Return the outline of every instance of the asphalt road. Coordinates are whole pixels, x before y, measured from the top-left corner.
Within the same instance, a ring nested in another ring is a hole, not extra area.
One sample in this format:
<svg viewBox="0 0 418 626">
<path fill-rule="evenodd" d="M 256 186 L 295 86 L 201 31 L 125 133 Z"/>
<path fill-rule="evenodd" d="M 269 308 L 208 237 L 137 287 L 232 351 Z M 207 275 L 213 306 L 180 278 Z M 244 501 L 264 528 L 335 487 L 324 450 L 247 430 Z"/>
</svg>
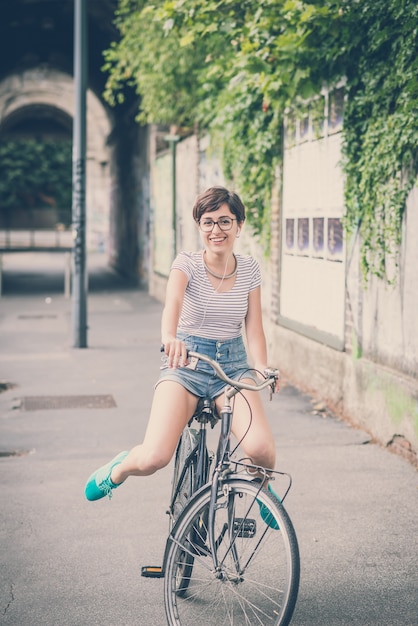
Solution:
<svg viewBox="0 0 418 626">
<path fill-rule="evenodd" d="M 170 491 L 171 466 L 146 479 L 129 479 L 111 498 L 90 504 L 83 497 L 84 484 L 91 471 L 120 451 L 140 441 L 145 430 L 154 382 L 158 374 L 160 304 L 146 294 L 120 282 L 103 269 L 101 258 L 92 260 L 89 301 L 89 347 L 83 350 L 71 348 L 71 303 L 63 297 L 63 278 L 47 255 L 10 256 L 5 259 L 4 293 L 0 301 L 0 381 L 4 390 L 0 396 L 0 624 L 22 626 L 164 626 L 163 581 L 140 578 L 140 566 L 161 563 L 168 523 L 165 513 Z M 301 587 L 292 626 L 418 626 L 418 473 L 408 462 L 371 443 L 368 433 L 356 430 L 323 411 L 315 413 L 314 402 L 289 384 L 266 406 L 275 434 L 278 453 L 278 467 L 293 474 L 293 487 L 285 502 L 298 536 L 302 564 Z M 98 409 L 82 406 L 87 395 L 94 405 L 100 395 Z M 58 395 L 61 405 L 53 406 Z"/>
</svg>

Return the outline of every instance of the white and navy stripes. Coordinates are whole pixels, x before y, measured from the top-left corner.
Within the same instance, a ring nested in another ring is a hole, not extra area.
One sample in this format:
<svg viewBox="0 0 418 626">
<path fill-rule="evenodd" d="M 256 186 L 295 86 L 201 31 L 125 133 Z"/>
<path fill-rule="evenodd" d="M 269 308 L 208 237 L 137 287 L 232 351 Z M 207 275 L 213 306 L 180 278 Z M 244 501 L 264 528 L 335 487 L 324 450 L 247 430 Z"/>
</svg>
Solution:
<svg viewBox="0 0 418 626">
<path fill-rule="evenodd" d="M 213 339 L 230 339 L 241 336 L 242 330 L 242 325 L 248 311 L 248 296 L 250 291 L 261 285 L 261 278 L 259 266 L 254 258 L 237 254 L 237 273 L 234 286 L 228 291 L 219 293 L 214 288 L 210 282 L 204 266 L 201 252 L 181 252 L 173 262 L 172 269 L 178 269 L 184 272 L 188 279 L 178 330 L 188 334 Z"/>
</svg>

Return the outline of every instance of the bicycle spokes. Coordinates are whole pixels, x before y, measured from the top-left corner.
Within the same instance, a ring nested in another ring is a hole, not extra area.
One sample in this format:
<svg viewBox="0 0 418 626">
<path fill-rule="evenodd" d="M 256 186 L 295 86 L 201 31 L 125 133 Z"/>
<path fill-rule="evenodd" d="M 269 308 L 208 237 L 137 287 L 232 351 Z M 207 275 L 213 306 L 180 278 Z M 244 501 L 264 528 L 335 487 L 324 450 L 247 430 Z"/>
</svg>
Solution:
<svg viewBox="0 0 418 626">
<path fill-rule="evenodd" d="M 165 588 L 167 616 L 171 626 L 194 626 L 204 618 L 205 626 L 241 625 L 256 626 L 266 625 L 283 626 L 289 623 L 296 598 L 299 575 L 297 544 L 292 526 L 283 508 L 274 502 L 264 490 L 260 492 L 251 482 L 232 478 L 228 483 L 228 492 L 220 489 L 214 515 L 206 515 L 210 500 L 210 491 L 206 490 L 194 501 L 177 528 L 168 555 Z M 279 532 L 267 525 L 260 514 L 259 499 L 269 511 L 280 527 Z M 179 586 L 179 571 L 184 572 L 189 562 L 185 557 L 185 553 L 194 558 L 193 566 L 189 567 L 187 585 Z M 209 540 L 210 534 L 207 524 L 213 524 L 213 543 Z"/>
</svg>

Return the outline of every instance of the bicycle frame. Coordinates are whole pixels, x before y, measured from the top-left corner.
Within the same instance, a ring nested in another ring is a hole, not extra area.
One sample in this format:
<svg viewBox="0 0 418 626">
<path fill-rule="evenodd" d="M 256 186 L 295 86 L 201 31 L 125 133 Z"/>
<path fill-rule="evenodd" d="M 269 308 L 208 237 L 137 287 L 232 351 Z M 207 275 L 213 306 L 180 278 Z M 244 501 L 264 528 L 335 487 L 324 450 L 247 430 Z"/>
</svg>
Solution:
<svg viewBox="0 0 418 626">
<path fill-rule="evenodd" d="M 300 560 L 297 539 L 292 523 L 282 503 L 291 486 L 291 477 L 286 473 L 253 465 L 250 458 L 232 459 L 237 448 L 231 452 L 232 398 L 243 389 L 253 392 L 269 386 L 274 390 L 278 376 L 278 371 L 268 371 L 263 382 L 233 381 L 226 376 L 217 362 L 204 355 L 189 352 L 189 356 L 206 361 L 225 384 L 224 403 L 220 411 L 221 425 L 213 470 L 207 483 L 196 491 L 197 458 L 192 459 L 195 434 L 190 437 L 183 433 L 177 448 L 173 482 L 175 486 L 184 464 L 188 466 L 175 506 L 178 517 L 168 536 L 161 573 L 164 578 L 164 601 L 167 621 L 170 626 L 193 626 L 201 621 L 202 609 L 206 611 L 207 623 L 216 626 L 220 623 L 257 626 L 266 623 L 282 626 L 289 626 L 297 600 L 300 574 Z M 288 477 L 289 483 L 284 495 L 278 496 L 267 483 L 278 475 Z M 207 450 L 204 444 L 200 449 L 203 458 L 207 459 Z M 214 401 L 208 400 L 208 415 Z M 205 433 L 207 421 L 204 416 L 202 425 Z"/>
<path fill-rule="evenodd" d="M 202 413 L 207 416 L 200 421 L 200 435 L 198 444 L 187 458 L 182 469 L 181 478 L 183 478 L 193 460 L 194 456 L 198 455 L 198 487 L 192 496 L 195 496 L 205 489 L 211 489 L 209 512 L 209 531 L 208 535 L 210 548 L 213 558 L 215 571 L 219 566 L 217 556 L 216 543 L 213 520 L 215 515 L 218 496 L 219 481 L 232 472 L 230 457 L 230 441 L 232 421 L 232 413 L 231 400 L 241 389 L 254 390 L 254 385 L 235 381 L 227 377 L 220 366 L 205 355 L 191 351 L 189 351 L 189 357 L 199 359 L 210 364 L 218 376 L 227 383 L 224 392 L 224 404 L 220 412 L 221 422 L 221 430 L 216 453 L 214 470 L 211 478 L 207 484 L 201 484 L 204 471 L 202 464 L 205 457 L 206 447 L 206 430 L 208 422 L 213 422 L 213 413 L 209 399 L 204 399 Z M 164 577 L 166 568 L 168 550 L 177 524 L 187 509 L 187 505 L 176 521 L 173 516 L 173 507 L 178 491 L 173 495 L 168 512 L 173 522 L 174 522 L 166 542 L 162 567 L 151 566 L 142 568 L 142 575 L 149 577 Z M 271 370 L 264 382 L 256 386 L 256 391 L 272 385 L 272 376 L 277 375 L 275 370 Z M 253 480 L 249 475 L 247 480 Z M 191 421 L 195 418 L 194 414 Z"/>
<path fill-rule="evenodd" d="M 214 533 L 214 518 L 216 510 L 216 505 L 218 497 L 218 491 L 219 481 L 223 471 L 229 467 L 230 439 L 232 423 L 232 417 L 231 398 L 239 391 L 229 385 L 225 390 L 224 395 L 224 405 L 221 411 L 221 431 L 216 456 L 216 462 L 212 479 L 210 504 L 209 511 L 209 522 L 208 526 L 209 532 L 209 544 L 213 560 L 214 570 L 218 571 L 219 565 L 216 547 L 216 541 Z"/>
</svg>

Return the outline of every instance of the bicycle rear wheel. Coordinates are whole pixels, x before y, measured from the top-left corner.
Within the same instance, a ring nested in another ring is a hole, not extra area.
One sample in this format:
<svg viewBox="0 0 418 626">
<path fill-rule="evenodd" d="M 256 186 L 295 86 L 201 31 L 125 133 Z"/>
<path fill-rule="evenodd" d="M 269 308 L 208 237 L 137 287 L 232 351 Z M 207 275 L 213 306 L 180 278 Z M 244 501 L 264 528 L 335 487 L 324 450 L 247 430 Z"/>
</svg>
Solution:
<svg viewBox="0 0 418 626">
<path fill-rule="evenodd" d="M 248 480 L 232 478 L 220 485 L 214 520 L 215 540 L 218 564 L 215 570 L 209 542 L 208 513 L 210 498 L 210 488 L 205 490 L 192 500 L 178 522 L 167 555 L 165 578 L 165 606 L 169 626 L 194 626 L 203 620 L 206 626 L 258 626 L 263 625 L 284 626 L 290 623 L 297 597 L 299 581 L 299 555 L 296 537 L 291 521 L 281 503 L 266 490 Z M 186 589 L 178 589 L 179 571 L 184 572 L 185 557 L 193 557 L 194 563 Z M 263 518 L 259 506 L 263 504 Z"/>
</svg>

